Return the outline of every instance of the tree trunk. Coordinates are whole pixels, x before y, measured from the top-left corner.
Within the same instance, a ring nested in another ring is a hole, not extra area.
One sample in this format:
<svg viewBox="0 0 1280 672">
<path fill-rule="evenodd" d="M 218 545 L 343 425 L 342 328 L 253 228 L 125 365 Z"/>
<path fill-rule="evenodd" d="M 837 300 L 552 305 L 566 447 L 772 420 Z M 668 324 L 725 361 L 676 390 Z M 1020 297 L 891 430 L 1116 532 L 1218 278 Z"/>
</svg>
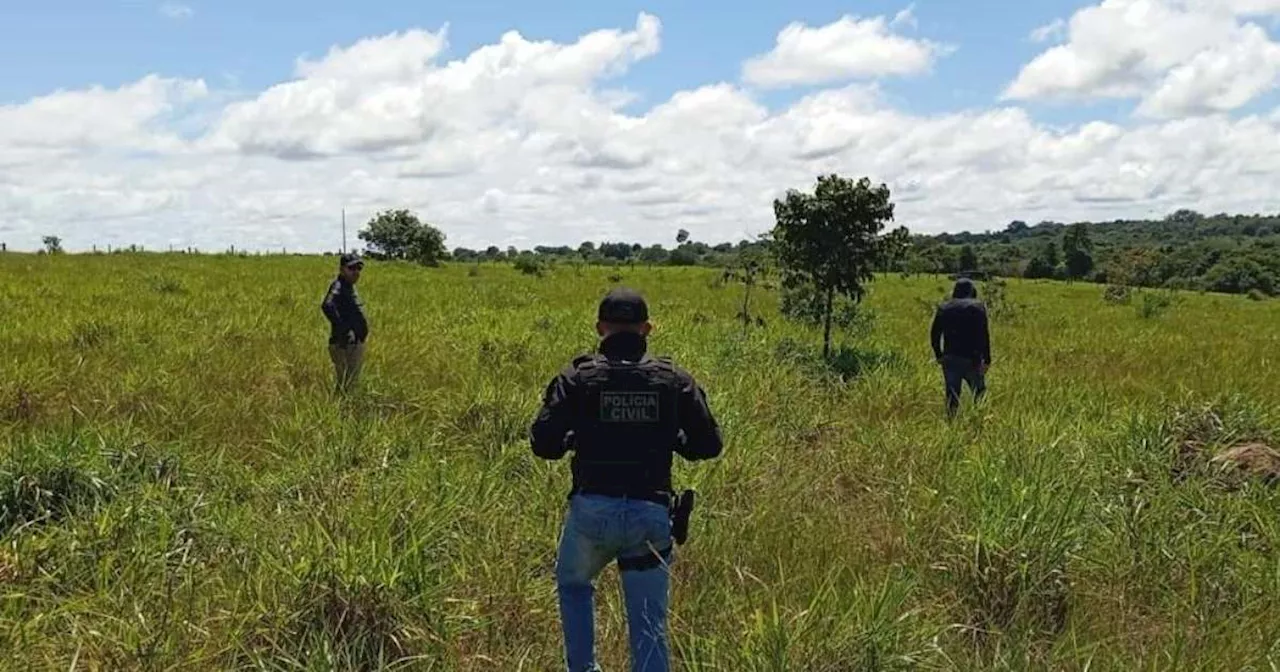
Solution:
<svg viewBox="0 0 1280 672">
<path fill-rule="evenodd" d="M 823 353 L 824 360 L 828 359 L 830 354 L 831 335 L 834 289 L 828 289 L 825 304 L 824 348 Z"/>
<path fill-rule="evenodd" d="M 749 300 L 751 288 L 749 280 L 744 289 L 744 296 L 742 312 L 743 326 L 744 337 L 747 332 L 749 325 L 750 318 L 749 315 Z"/>
</svg>

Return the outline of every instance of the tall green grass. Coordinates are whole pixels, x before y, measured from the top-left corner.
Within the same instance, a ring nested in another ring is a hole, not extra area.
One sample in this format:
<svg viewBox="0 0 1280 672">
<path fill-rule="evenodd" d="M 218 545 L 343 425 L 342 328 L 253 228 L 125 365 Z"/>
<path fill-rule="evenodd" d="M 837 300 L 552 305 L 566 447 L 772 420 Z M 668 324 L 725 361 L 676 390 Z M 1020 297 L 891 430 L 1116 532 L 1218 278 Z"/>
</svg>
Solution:
<svg viewBox="0 0 1280 672">
<path fill-rule="evenodd" d="M 1098 286 L 1012 281 L 993 312 L 994 363 L 986 403 L 945 422 L 940 376 L 927 343 L 932 306 L 950 290 L 945 278 L 882 276 L 868 297 L 871 331 L 845 338 L 833 364 L 818 359 L 819 333 L 781 321 L 773 292 L 752 296 L 764 326 L 738 322 L 742 291 L 706 269 L 558 267 L 539 277 L 502 266 L 423 268 L 373 262 L 361 283 L 373 329 L 360 395 L 335 401 L 319 300 L 332 273 L 332 258 L 0 255 L 0 667 L 7 669 L 289 669 L 550 670 L 560 667 L 561 647 L 552 571 L 568 476 L 566 464 L 539 461 L 527 450 L 526 431 L 546 383 L 574 354 L 594 346 L 594 306 L 616 277 L 648 294 L 657 329 L 651 349 L 673 356 L 705 385 L 728 442 L 723 459 L 696 466 L 678 463 L 676 482 L 701 492 L 690 535 L 673 568 L 673 648 L 679 670 L 1112 669 L 1273 669 L 1280 661 L 1280 494 L 1260 482 L 1221 479 L 1206 466 L 1206 454 L 1243 439 L 1276 444 L 1280 427 L 1280 304 L 1209 294 L 1107 302 Z M 616 574 L 609 569 L 600 587 L 599 646 L 610 669 L 624 669 L 626 638 Z M 1188 457 L 1188 440 L 1206 452 Z"/>
</svg>

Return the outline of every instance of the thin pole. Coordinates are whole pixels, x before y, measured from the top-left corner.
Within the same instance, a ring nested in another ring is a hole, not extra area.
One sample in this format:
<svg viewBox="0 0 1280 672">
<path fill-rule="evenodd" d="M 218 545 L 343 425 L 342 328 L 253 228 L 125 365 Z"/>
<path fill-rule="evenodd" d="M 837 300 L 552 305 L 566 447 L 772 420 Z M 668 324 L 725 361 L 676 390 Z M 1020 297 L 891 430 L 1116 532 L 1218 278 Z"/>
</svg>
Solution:
<svg viewBox="0 0 1280 672">
<path fill-rule="evenodd" d="M 346 251 L 346 236 L 345 213 L 345 207 L 342 210 L 342 251 L 345 255 Z"/>
</svg>

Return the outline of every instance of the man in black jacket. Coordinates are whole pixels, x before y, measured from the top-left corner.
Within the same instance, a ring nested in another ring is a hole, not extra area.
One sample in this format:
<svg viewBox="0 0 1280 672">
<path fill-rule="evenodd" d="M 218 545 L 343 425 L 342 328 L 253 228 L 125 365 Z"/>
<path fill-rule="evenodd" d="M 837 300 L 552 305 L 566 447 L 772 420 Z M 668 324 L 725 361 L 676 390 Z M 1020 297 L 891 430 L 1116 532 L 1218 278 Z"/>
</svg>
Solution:
<svg viewBox="0 0 1280 672">
<path fill-rule="evenodd" d="M 613 560 L 620 569 L 627 615 L 632 671 L 665 671 L 669 669 L 667 625 L 669 566 L 673 560 L 671 467 L 673 452 L 691 461 L 715 458 L 722 452 L 722 438 L 703 391 L 690 374 L 666 359 L 647 356 L 648 312 L 644 299 L 630 290 L 616 290 L 605 297 L 598 309 L 597 333 L 602 337 L 597 354 L 579 356 L 546 387 L 542 406 L 530 430 L 532 452 L 539 457 L 556 461 L 572 450 L 572 489 L 555 567 L 567 667 L 571 671 L 598 670 L 594 647 L 594 578 Z"/>
<path fill-rule="evenodd" d="M 354 252 L 341 255 L 338 275 L 329 287 L 321 307 L 331 326 L 329 341 L 329 353 L 336 372 L 336 392 L 342 394 L 355 387 L 362 367 L 368 333 L 368 325 L 363 309 L 363 303 L 356 290 L 364 263 Z"/>
<path fill-rule="evenodd" d="M 958 409 L 962 384 L 966 382 L 975 395 L 975 401 L 980 400 L 985 391 L 985 374 L 991 362 L 989 327 L 986 306 L 977 299 L 976 288 L 971 280 L 962 277 L 954 286 L 952 299 L 945 302 L 936 310 L 931 329 L 931 343 L 935 358 L 943 368 L 948 417 L 954 417 Z"/>
</svg>

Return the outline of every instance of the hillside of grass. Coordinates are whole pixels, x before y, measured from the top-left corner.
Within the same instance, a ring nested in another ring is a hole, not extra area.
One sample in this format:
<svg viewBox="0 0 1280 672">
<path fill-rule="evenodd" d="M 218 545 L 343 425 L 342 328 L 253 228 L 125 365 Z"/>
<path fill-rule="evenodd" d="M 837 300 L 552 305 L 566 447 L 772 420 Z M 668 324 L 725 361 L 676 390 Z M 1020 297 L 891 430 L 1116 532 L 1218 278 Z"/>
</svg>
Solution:
<svg viewBox="0 0 1280 672">
<path fill-rule="evenodd" d="M 713 269 L 556 267 L 540 278 L 501 264 L 416 266 L 370 262 L 360 286 L 373 327 L 360 396 L 334 401 L 320 300 L 333 271 L 333 258 L 158 255 L 43 256 L 0 254 L 0 605 L 0 670 L 290 669 L 552 670 L 562 663 L 552 568 L 569 479 L 568 465 L 533 458 L 525 435 L 547 381 L 575 354 L 593 346 L 595 303 L 617 281 L 647 293 L 656 326 L 651 350 L 672 356 L 704 384 L 727 441 L 723 458 L 696 467 L 677 461 L 676 484 L 700 492 L 689 539 L 673 565 L 672 651 L 679 670 L 1264 669 L 1280 664 L 1280 493 L 1265 482 L 1214 469 L 1211 456 L 1242 442 L 1280 446 L 1280 304 L 1214 294 L 1143 292 L 1106 301 L 1099 285 L 1012 280 L 1003 289 L 980 283 L 984 297 L 996 292 L 989 399 L 946 424 L 940 377 L 927 343 L 932 306 L 950 290 L 942 276 L 881 276 L 867 298 L 871 328 L 842 336 L 834 364 L 819 361 L 820 333 L 779 319 L 776 295 L 757 293 L 758 324 L 736 322 L 742 292 Z M 598 643 L 608 669 L 625 669 L 627 639 L 615 569 L 599 584 Z"/>
</svg>

